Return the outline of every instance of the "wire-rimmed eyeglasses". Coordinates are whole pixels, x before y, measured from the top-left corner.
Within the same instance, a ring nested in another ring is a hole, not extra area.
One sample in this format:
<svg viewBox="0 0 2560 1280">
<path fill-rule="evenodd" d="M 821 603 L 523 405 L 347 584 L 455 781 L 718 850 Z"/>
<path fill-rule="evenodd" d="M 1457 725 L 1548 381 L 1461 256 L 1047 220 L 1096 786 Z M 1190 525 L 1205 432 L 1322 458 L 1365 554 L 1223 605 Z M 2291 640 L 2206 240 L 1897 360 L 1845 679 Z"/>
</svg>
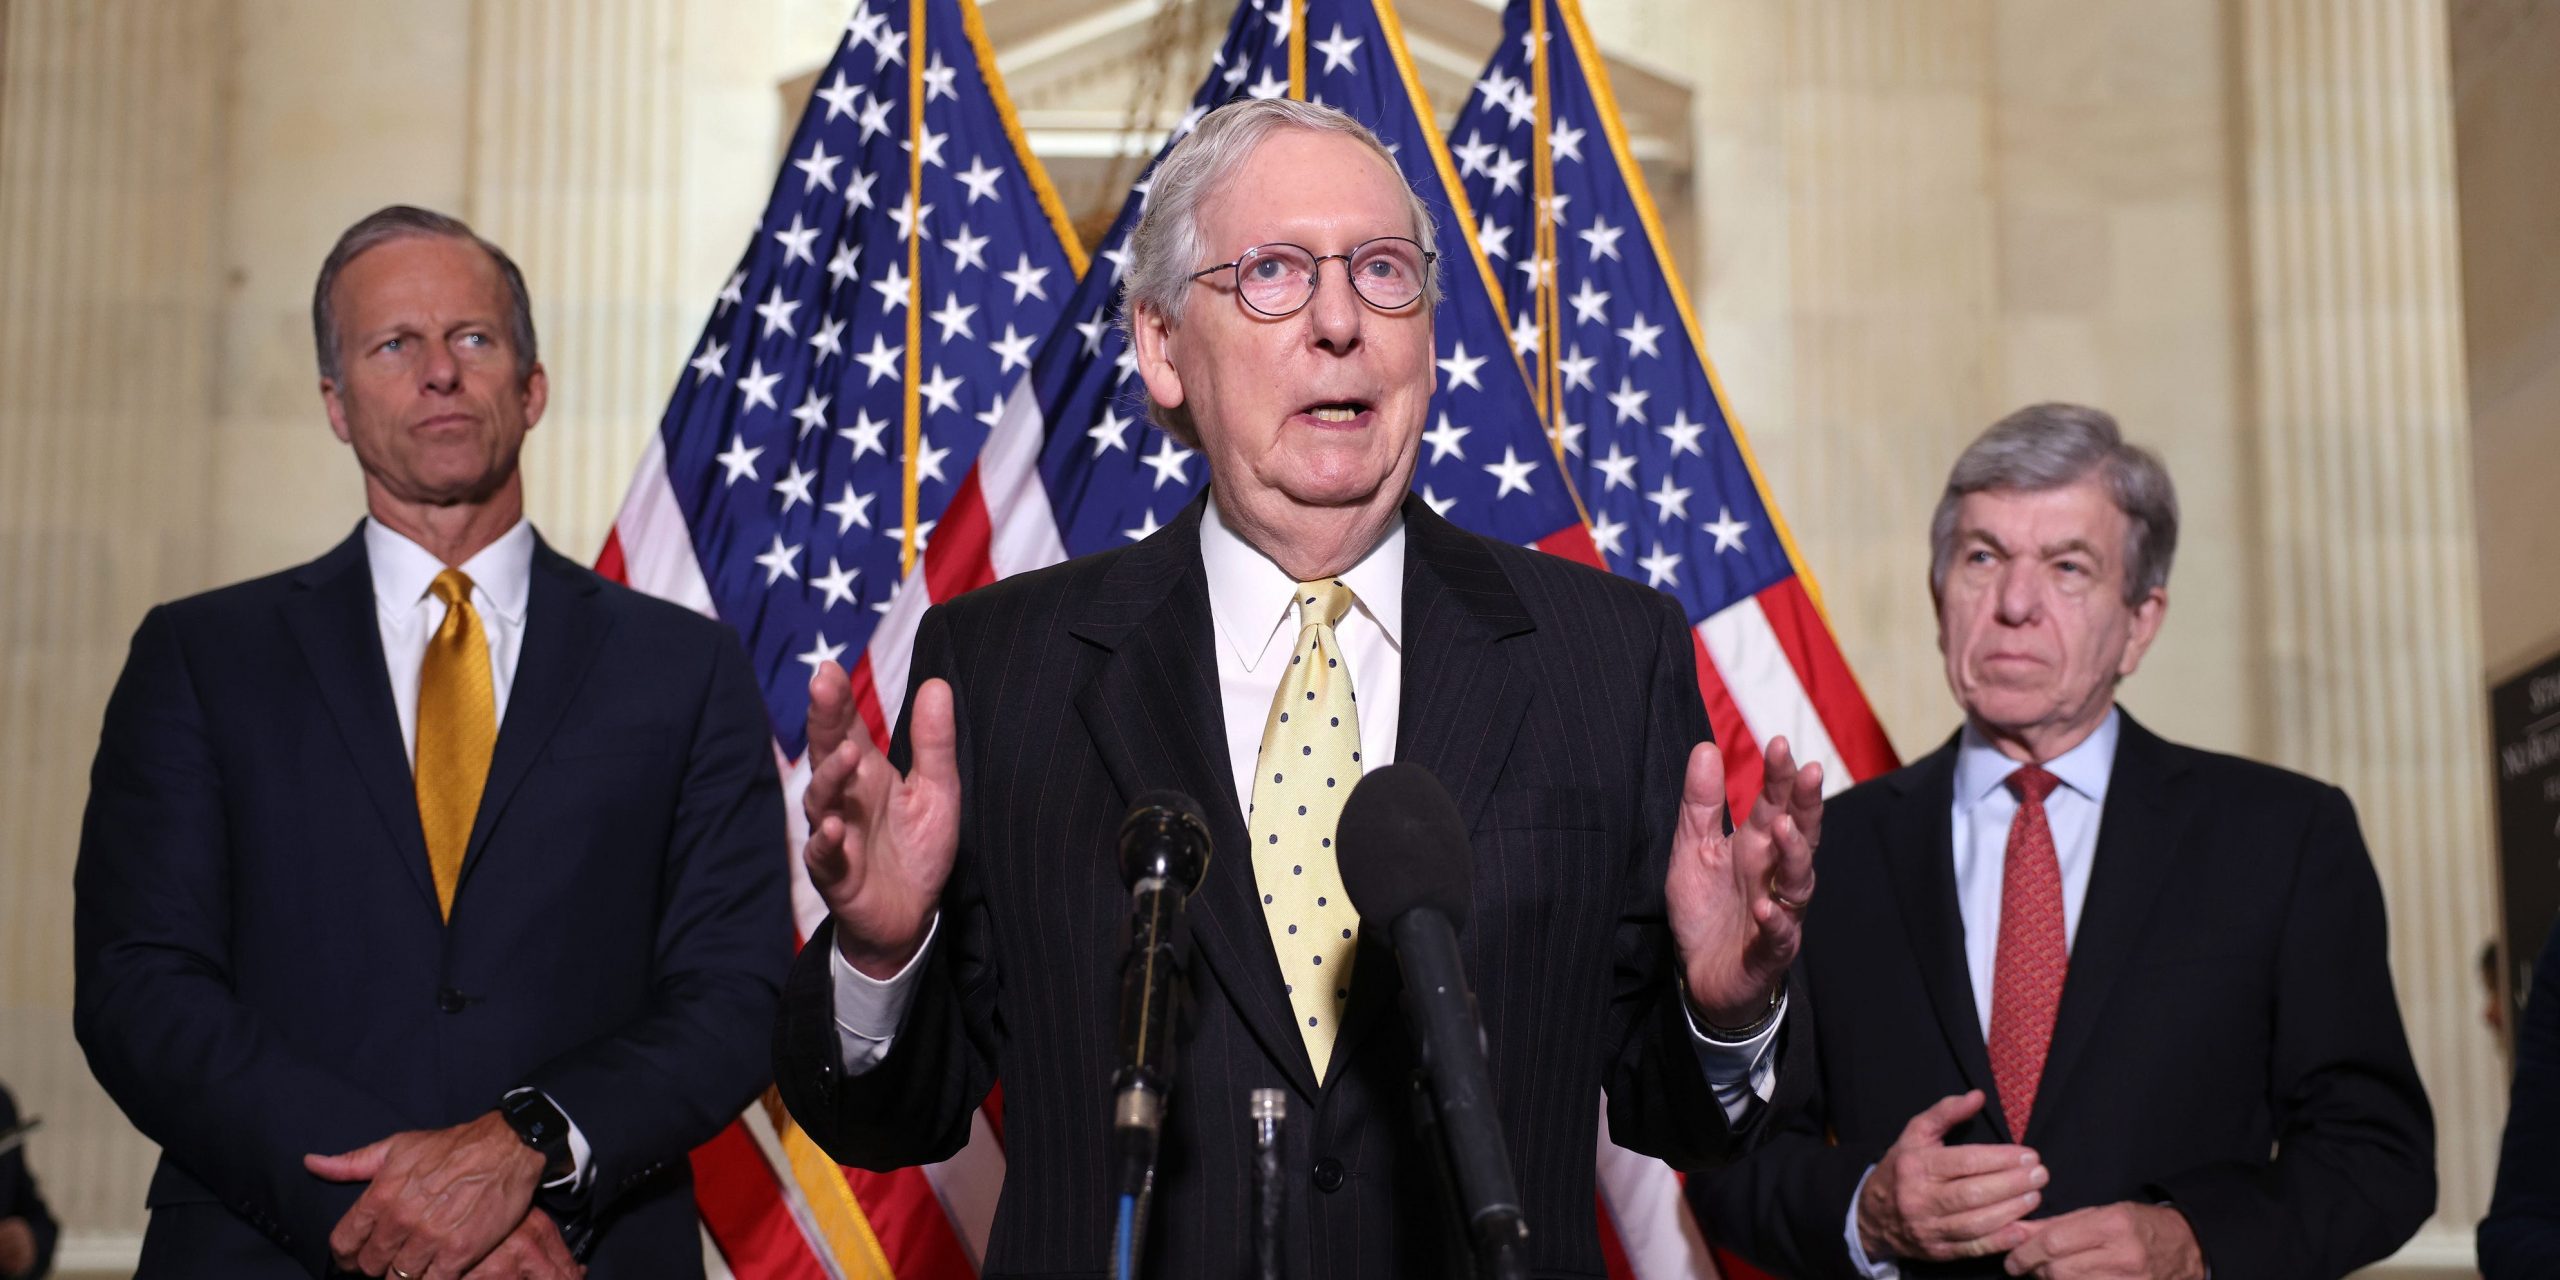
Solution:
<svg viewBox="0 0 2560 1280">
<path fill-rule="evenodd" d="M 1391 236 L 1366 240 L 1343 253 L 1319 255 L 1304 247 L 1283 241 L 1249 247 L 1235 260 L 1193 272 L 1192 281 L 1231 269 L 1237 295 L 1255 312 L 1273 318 L 1287 317 L 1305 306 L 1313 297 L 1321 264 L 1335 259 L 1345 262 L 1347 277 L 1357 296 L 1374 308 L 1391 311 L 1408 307 L 1424 295 L 1435 255 L 1410 238 Z"/>
</svg>

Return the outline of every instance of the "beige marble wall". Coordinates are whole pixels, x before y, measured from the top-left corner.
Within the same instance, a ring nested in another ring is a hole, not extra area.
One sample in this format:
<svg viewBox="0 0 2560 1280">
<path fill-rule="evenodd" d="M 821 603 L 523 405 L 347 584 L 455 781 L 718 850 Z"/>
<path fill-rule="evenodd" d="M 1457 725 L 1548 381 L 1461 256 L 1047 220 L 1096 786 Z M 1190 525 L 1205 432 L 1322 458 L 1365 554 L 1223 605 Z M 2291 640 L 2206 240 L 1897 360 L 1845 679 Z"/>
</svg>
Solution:
<svg viewBox="0 0 2560 1280">
<path fill-rule="evenodd" d="M 2475 754 L 2481 651 L 2473 565 L 2495 585 L 2488 611 L 2534 603 L 2550 527 L 2500 523 L 2550 508 L 2487 495 L 2546 456 L 2556 340 L 2537 321 L 2499 326 L 2470 351 L 2485 540 L 2464 522 L 2469 462 L 2441 0 L 1588 0 L 1587 14 L 1610 51 L 1692 91 L 1697 215 L 1685 263 L 1714 357 L 1867 688 L 1904 752 L 1927 750 L 1954 722 L 1933 646 L 1922 537 L 1940 476 L 1962 442 L 2016 404 L 2056 396 L 2105 404 L 2170 458 L 2188 509 L 2169 630 L 2126 699 L 2166 733 L 2323 773 L 2356 792 L 2392 902 L 2394 962 L 2444 1124 L 2445 1199 L 2426 1257 L 2459 1260 L 2458 1234 L 2481 1207 L 2499 1100 L 2469 991 L 2468 955 L 2488 926 Z M 0 15 L 0 308 L 0 647 L 0 1072 L 52 1118 L 38 1156 L 68 1220 L 92 1242 L 135 1229 L 149 1149 L 94 1090 L 68 1036 L 68 871 L 96 718 L 132 627 L 149 603 L 307 558 L 359 514 L 354 468 L 317 411 L 306 314 L 310 275 L 337 229 L 377 204 L 406 199 L 460 212 L 517 253 L 532 282 L 556 399 L 526 456 L 533 514 L 563 551 L 591 556 L 711 293 L 733 264 L 775 170 L 784 84 L 832 47 L 842 0 L 486 0 L 430 7 L 291 0 L 7 0 Z M 2549 52 L 2525 52 L 2491 103 L 2506 132 L 2464 131 L 2464 177 L 2505 176 L 2513 199 L 2489 240 L 2545 246 L 2540 180 L 2508 173 L 2543 119 Z M 2540 275 L 2472 265 L 2488 315 L 2537 317 Z M 2543 45 L 2558 41 L 2547 0 L 2482 0 Z"/>
<path fill-rule="evenodd" d="M 222 394 L 222 222 L 199 215 L 218 206 L 229 179 L 219 121 L 225 57 L 237 34 L 235 5 L 211 2 L 170 9 L 133 3 L 20 4 L 0 8 L 0 257 L 0 328 L 0 1075 L 47 1125 L 34 1146 L 61 1217 L 80 1226 L 138 1225 L 151 1154 L 93 1084 L 69 1030 L 73 838 L 100 711 L 134 623 L 149 603 L 201 583 L 211 562 L 203 534 L 219 502 L 209 476 L 220 450 L 207 407 Z"/>
<path fill-rule="evenodd" d="M 2547 0 L 2457 0 L 2453 59 L 2464 308 L 2481 583 L 2483 647 L 2491 676 L 2507 676 L 2560 648 L 2560 505 L 2553 488 L 2560 483 L 2560 252 L 2560 130 L 2560 4 Z"/>
<path fill-rule="evenodd" d="M 2437 1236 L 2462 1239 L 2486 1207 L 2503 1107 L 2503 1072 L 2478 1023 L 2477 946 L 2493 929 L 2485 710 L 2456 230 L 2451 88 L 2445 6 L 2433 0 L 2245 0 L 2239 9 L 2258 451 L 2256 494 L 2266 542 L 2264 676 L 2273 703 L 2274 759 L 2339 783 L 2355 798 L 2391 907 L 2392 955 L 2413 1047 L 2437 1111 L 2440 1184 Z"/>
</svg>

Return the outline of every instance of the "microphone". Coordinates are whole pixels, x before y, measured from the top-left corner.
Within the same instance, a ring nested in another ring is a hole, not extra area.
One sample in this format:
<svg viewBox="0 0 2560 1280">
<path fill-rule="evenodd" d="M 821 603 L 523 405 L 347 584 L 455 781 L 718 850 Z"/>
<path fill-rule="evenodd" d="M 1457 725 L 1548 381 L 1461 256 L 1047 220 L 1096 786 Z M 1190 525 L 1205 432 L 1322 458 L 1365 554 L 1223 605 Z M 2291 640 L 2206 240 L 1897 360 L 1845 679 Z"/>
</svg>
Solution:
<svg viewBox="0 0 2560 1280">
<path fill-rule="evenodd" d="M 1466 922 L 1471 894 L 1471 849 L 1463 820 L 1445 789 L 1426 768 L 1401 762 L 1370 771 L 1354 788 L 1339 819 L 1336 848 L 1343 886 L 1364 922 L 1383 922 L 1403 979 L 1405 1009 L 1417 1041 L 1430 1103 L 1425 1118 L 1436 1122 L 1461 1218 L 1481 1274 L 1503 1277 L 1524 1275 L 1515 1251 L 1527 1232 L 1491 1088 L 1483 1036 L 1458 950 L 1457 935 Z"/>
<path fill-rule="evenodd" d="M 1176 925 L 1189 896 L 1200 885 L 1210 857 L 1210 837 L 1197 802 L 1179 792 L 1158 789 L 1137 797 L 1119 831 L 1119 867 L 1132 901 L 1130 939 L 1122 971 L 1120 1019 L 1121 1065 L 1113 1077 L 1112 1159 L 1115 1188 L 1114 1275 L 1134 1278 L 1145 1231 L 1145 1215 L 1152 1187 L 1166 1093 L 1172 1076 L 1172 996 L 1178 975 L 1174 943 Z"/>
</svg>

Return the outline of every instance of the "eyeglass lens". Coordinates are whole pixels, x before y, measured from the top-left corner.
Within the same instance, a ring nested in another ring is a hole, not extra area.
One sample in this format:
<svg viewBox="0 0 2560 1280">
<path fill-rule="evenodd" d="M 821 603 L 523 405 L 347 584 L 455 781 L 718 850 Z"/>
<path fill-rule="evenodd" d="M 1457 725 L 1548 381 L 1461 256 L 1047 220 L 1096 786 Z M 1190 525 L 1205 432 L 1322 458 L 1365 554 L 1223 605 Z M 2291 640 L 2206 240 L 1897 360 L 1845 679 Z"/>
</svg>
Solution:
<svg viewBox="0 0 2560 1280">
<path fill-rule="evenodd" d="M 1275 316 L 1288 315 L 1306 304 L 1313 295 L 1320 258 L 1298 245 L 1275 242 L 1250 248 L 1238 258 L 1235 270 L 1240 297 L 1258 312 Z M 1371 306 L 1391 311 L 1414 302 L 1423 292 L 1424 262 L 1420 245 L 1402 238 L 1390 237 L 1368 241 L 1354 247 L 1348 255 L 1325 255 L 1326 258 L 1348 258 L 1348 278 L 1356 292 Z"/>
</svg>

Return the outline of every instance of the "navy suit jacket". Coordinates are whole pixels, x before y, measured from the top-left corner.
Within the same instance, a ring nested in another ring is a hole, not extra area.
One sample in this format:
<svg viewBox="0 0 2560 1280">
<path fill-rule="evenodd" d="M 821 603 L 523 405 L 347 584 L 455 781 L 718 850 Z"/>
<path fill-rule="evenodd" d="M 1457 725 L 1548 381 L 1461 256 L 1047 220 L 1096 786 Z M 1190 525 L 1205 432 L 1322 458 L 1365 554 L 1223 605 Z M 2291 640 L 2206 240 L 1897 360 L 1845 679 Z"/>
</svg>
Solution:
<svg viewBox="0 0 2560 1280">
<path fill-rule="evenodd" d="M 2515 1072 L 2491 1207 L 2477 1234 L 2478 1261 L 2485 1280 L 2523 1280 L 2560 1274 L 2560 930 L 2553 931 L 2537 961 L 2527 1002 L 2517 1028 Z"/>
<path fill-rule="evenodd" d="M 763 704 L 735 636 L 716 623 L 612 584 L 536 544 L 520 659 L 449 921 L 440 919 L 376 619 L 361 532 L 312 564 L 156 608 L 143 621 L 105 716 L 76 870 L 76 1030 L 96 1077 L 164 1155 L 150 1188 L 142 1274 L 309 1275 L 327 1271 L 329 1232 L 360 1191 L 304 1172 L 303 1154 L 343 1152 L 398 1131 L 450 1126 L 489 1111 L 510 1087 L 541 1087 L 592 1144 L 594 1179 L 576 1218 L 597 1229 L 595 1276 L 692 1273 L 699 1256 L 686 1153 L 733 1118 L 767 1077 L 762 1053 L 790 948 L 783 819 Z"/>
<path fill-rule="evenodd" d="M 1914 1115 L 1944 1097 L 1981 1088 L 1990 1100 L 1948 1143 L 2022 1143 L 2037 1150 L 2051 1175 L 2035 1218 L 2123 1200 L 2174 1203 L 2188 1218 L 2214 1276 L 2274 1280 L 2335 1278 L 2386 1255 L 2412 1235 L 2435 1204 L 2434 1139 L 2430 1110 L 2407 1047 L 2390 976 L 2381 890 L 2345 793 L 2297 774 L 2165 741 L 2125 716 L 2091 872 L 2035 1110 L 2021 1135 L 2004 1118 L 1968 976 L 1952 858 L 1950 813 L 1957 743 L 1834 798 L 1825 817 L 1820 893 L 1808 911 L 1789 1017 L 1802 1072 L 1784 1082 L 1766 1147 L 1687 1190 L 1711 1236 L 1781 1277 L 1854 1277 L 1844 1235 L 1854 1188 Z M 2003 1276 L 2002 1258 L 1938 1265 L 1903 1263 L 1905 1276 Z"/>
<path fill-rule="evenodd" d="M 1248 1277 L 1252 1089 L 1286 1090 L 1287 1271 L 1306 1280 L 1403 1280 L 1440 1274 L 1452 1261 L 1427 1153 L 1412 1131 L 1414 1053 L 1397 1009 L 1402 983 L 1376 928 L 1364 931 L 1340 1035 L 1320 1086 L 1293 1021 L 1260 902 L 1224 733 L 1197 504 L 1148 541 L 1000 582 L 933 609 L 921 623 L 913 672 L 953 682 L 964 793 L 960 851 L 912 1006 L 886 1060 L 862 1076 L 845 1077 L 832 1016 L 828 929 L 811 939 L 792 973 L 776 1053 L 782 1095 L 809 1133 L 841 1161 L 882 1169 L 942 1159 L 968 1139 L 972 1111 L 1001 1078 L 1007 1169 L 984 1276 L 1101 1276 L 1110 1253 L 1105 1146 L 1128 899 L 1117 870 L 1114 834 L 1130 800 L 1151 788 L 1176 787 L 1203 804 L 1215 852 L 1186 915 L 1194 950 L 1145 1263 L 1156 1277 Z M 1408 501 L 1398 761 L 1427 766 L 1450 790 L 1473 838 L 1472 907 L 1460 945 L 1484 1024 L 1497 1103 L 1531 1232 L 1524 1259 L 1537 1276 L 1605 1276 L 1594 1216 L 1595 1151 L 1604 1097 L 1617 1140 L 1687 1163 L 1722 1157 L 1736 1140 L 1705 1081 L 1674 983 L 1662 888 L 1687 754 L 1708 735 L 1687 624 L 1666 597 L 1620 578 L 1465 532 Z"/>
</svg>

